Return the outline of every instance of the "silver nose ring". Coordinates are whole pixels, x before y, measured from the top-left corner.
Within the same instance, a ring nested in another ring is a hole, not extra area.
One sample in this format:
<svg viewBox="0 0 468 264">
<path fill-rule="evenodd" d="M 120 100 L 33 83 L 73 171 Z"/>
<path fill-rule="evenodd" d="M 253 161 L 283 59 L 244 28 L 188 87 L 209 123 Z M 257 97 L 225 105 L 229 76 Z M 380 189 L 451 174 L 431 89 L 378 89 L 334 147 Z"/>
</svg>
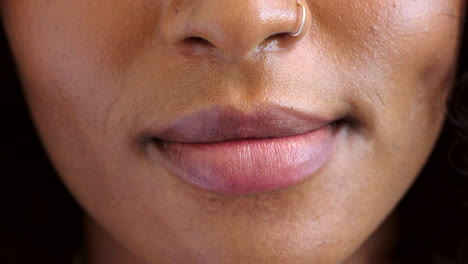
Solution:
<svg viewBox="0 0 468 264">
<path fill-rule="evenodd" d="M 291 36 L 296 37 L 294 36 L 299 36 L 302 32 L 303 31 L 306 19 L 306 10 L 304 6 L 298 1 L 297 0 L 297 5 L 301 7 L 302 13 L 302 17 L 300 26 L 297 32 L 295 33 L 289 33 Z"/>
</svg>

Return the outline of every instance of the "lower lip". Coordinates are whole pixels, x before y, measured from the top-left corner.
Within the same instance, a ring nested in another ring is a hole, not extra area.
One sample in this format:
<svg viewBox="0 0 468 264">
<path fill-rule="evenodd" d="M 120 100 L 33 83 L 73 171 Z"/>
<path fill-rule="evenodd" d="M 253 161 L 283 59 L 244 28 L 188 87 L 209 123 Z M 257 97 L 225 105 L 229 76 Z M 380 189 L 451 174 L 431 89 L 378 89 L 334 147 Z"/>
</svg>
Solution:
<svg viewBox="0 0 468 264">
<path fill-rule="evenodd" d="M 266 192 L 282 189 L 299 184 L 310 177 L 326 164 L 332 150 L 334 139 L 334 132 L 330 125 L 304 134 L 277 138 L 251 139 L 211 143 L 194 143 L 158 142 L 162 154 L 169 160 L 171 170 L 178 176 L 189 183 L 203 189 L 216 192 L 230 194 L 246 194 Z"/>
</svg>

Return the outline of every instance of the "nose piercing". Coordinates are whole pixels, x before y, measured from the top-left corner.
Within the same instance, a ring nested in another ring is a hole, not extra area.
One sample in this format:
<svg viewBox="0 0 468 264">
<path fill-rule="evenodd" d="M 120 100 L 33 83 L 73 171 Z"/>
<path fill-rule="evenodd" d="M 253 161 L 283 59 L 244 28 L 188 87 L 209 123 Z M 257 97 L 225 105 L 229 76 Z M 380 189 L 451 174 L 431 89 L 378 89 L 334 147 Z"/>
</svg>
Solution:
<svg viewBox="0 0 468 264">
<path fill-rule="evenodd" d="M 302 18 L 301 23 L 299 29 L 296 33 L 288 33 L 292 36 L 297 36 L 301 34 L 304 28 L 306 17 L 306 10 L 304 6 L 298 1 L 297 0 L 297 5 L 301 7 L 302 13 Z"/>
</svg>

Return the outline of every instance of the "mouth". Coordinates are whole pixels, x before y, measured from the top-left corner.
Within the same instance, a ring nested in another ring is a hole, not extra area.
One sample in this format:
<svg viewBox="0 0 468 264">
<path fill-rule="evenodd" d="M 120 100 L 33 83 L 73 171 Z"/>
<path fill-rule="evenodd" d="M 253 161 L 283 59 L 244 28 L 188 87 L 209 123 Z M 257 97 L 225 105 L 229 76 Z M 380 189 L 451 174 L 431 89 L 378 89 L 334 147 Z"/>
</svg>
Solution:
<svg viewBox="0 0 468 264">
<path fill-rule="evenodd" d="M 173 174 L 185 182 L 202 189 L 212 192 L 237 195 L 267 192 L 287 188 L 301 183 L 305 181 L 325 166 L 331 154 L 340 122 L 336 119 L 319 118 L 303 113 L 281 108 L 270 108 L 251 113 L 246 113 L 235 109 L 218 107 L 198 113 L 179 120 L 162 129 L 149 130 L 147 134 L 151 136 L 150 154 L 158 164 L 162 164 Z"/>
</svg>

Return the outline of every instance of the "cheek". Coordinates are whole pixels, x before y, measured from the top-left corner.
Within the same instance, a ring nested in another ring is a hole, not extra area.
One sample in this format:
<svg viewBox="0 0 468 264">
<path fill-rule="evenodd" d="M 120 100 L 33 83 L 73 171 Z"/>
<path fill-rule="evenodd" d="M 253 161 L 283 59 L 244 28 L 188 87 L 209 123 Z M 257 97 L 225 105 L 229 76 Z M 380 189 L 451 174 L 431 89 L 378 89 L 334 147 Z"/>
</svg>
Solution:
<svg viewBox="0 0 468 264">
<path fill-rule="evenodd" d="M 9 9 L 3 9 L 3 18 L 20 72 L 28 103 L 33 114 L 36 125 L 50 153 L 54 153 L 54 157 L 77 156 L 87 156 L 88 146 L 98 145 L 111 137 L 120 138 L 124 136 L 121 128 L 133 126 L 119 121 L 125 113 L 119 113 L 119 117 L 112 116 L 112 109 L 117 108 L 125 86 L 130 86 L 122 81 L 126 67 L 131 67 L 131 58 L 137 57 L 148 40 L 154 37 L 155 23 L 160 7 L 154 3 L 150 6 L 142 1 L 136 1 L 131 5 L 124 5 L 126 1 L 10 1 L 4 5 Z M 69 148 L 76 145 L 75 153 L 70 153 Z"/>
<path fill-rule="evenodd" d="M 106 207 L 95 202 L 112 200 L 112 190 L 120 188 L 121 182 L 118 177 L 112 177 L 108 167 L 102 164 L 127 164 L 121 168 L 122 173 L 135 164 L 131 158 L 124 161 L 114 153 L 123 146 L 115 144 L 126 139 L 128 128 L 133 126 L 127 122 L 117 120 L 130 111 L 130 108 L 118 118 L 111 115 L 112 109 L 118 105 L 123 87 L 121 65 L 117 63 L 126 48 L 128 54 L 139 49 L 132 47 L 123 47 L 127 40 L 120 36 L 135 37 L 129 35 L 140 33 L 128 28 L 132 23 L 122 19 L 127 9 L 115 8 L 119 1 L 10 1 L 7 10 L 3 15 L 5 25 L 20 72 L 26 98 L 41 139 L 56 168 L 69 187 L 86 204 L 93 204 L 95 209 Z M 134 8 L 140 8 L 141 1 L 135 1 Z M 119 58 L 114 54 L 121 48 Z"/>
<path fill-rule="evenodd" d="M 352 98 L 358 98 L 363 101 L 358 103 L 368 103 L 369 108 L 376 107 L 381 119 L 392 118 L 397 124 L 413 115 L 426 118 L 427 124 L 440 123 L 444 115 L 445 100 L 452 84 L 461 27 L 459 18 L 464 16 L 464 1 L 456 0 L 451 1 L 439 0 L 417 0 L 415 1 L 364 1 L 354 2 L 344 1 L 337 5 L 330 3 L 318 6 L 318 27 L 323 30 L 317 37 L 322 39 L 324 50 L 333 51 L 328 57 L 335 57 L 337 62 L 344 70 L 339 73 L 341 79 L 346 81 L 347 90 Z M 367 117 L 378 125 L 377 113 L 374 118 Z"/>
<path fill-rule="evenodd" d="M 40 0 L 36 1 L 10 1 L 6 4 L 8 8 L 3 16 L 7 30 L 11 32 L 9 36 L 15 56 L 21 70 L 23 81 L 30 97 L 43 97 L 52 106 L 72 108 L 72 112 L 80 108 L 87 112 L 82 114 L 90 117 L 91 126 L 101 126 L 105 112 L 119 95 L 122 84 L 123 73 L 131 66 L 132 59 L 137 58 L 145 46 L 149 46 L 148 42 L 154 39 L 160 1 L 150 4 L 140 1 L 135 1 L 130 5 L 124 1 L 77 1 Z"/>
</svg>

